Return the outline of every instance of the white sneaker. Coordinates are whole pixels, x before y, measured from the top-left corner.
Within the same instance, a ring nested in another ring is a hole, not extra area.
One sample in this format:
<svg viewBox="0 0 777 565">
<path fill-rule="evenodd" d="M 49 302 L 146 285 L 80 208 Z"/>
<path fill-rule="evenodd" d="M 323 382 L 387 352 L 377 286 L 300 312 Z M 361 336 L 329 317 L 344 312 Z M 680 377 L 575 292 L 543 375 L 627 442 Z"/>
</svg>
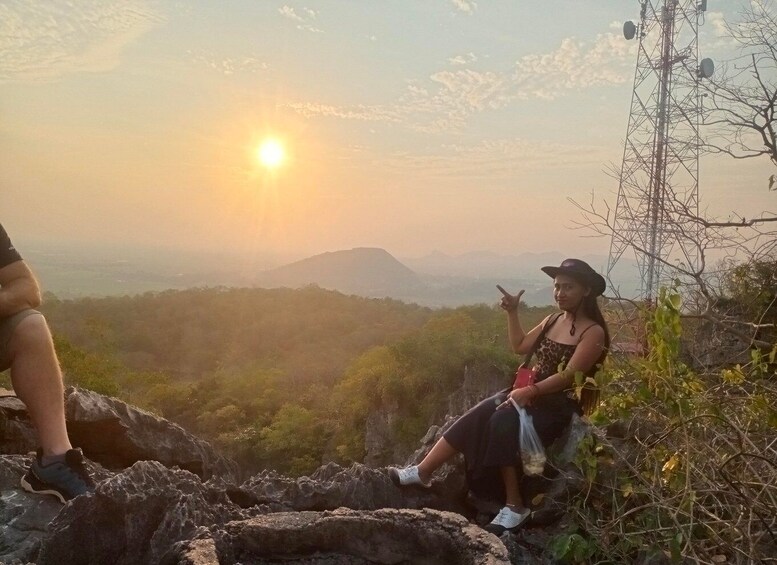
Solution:
<svg viewBox="0 0 777 565">
<path fill-rule="evenodd" d="M 421 480 L 417 465 L 404 468 L 396 468 L 392 467 L 388 469 L 389 476 L 394 484 L 397 486 L 401 486 L 418 485 L 427 488 L 431 488 L 431 481 L 425 482 Z"/>
<path fill-rule="evenodd" d="M 517 528 L 529 518 L 531 511 L 527 508 L 522 508 L 517 512 L 505 505 L 492 521 L 486 526 L 485 530 L 500 536 L 503 532 L 513 530 Z"/>
</svg>

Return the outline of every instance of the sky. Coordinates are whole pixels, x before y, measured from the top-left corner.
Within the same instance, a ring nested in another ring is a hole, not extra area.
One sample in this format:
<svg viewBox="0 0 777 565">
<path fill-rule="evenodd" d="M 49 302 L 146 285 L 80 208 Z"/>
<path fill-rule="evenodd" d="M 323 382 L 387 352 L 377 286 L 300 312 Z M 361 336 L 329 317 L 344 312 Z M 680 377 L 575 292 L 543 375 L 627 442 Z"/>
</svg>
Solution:
<svg viewBox="0 0 777 565">
<path fill-rule="evenodd" d="M 281 0 L 170 1 L 160 0 L 0 0 L 0 220 L 17 244 L 100 245 L 264 254 L 293 258 L 352 247 L 381 247 L 400 257 L 432 253 L 563 251 L 567 256 L 609 252 L 609 239 L 585 237 L 571 227 L 581 214 L 568 200 L 614 202 L 618 183 L 604 171 L 622 158 L 637 46 L 622 37 L 622 21 L 639 18 L 639 2 L 622 0 Z M 734 210 L 749 217 L 772 206 L 774 196 L 766 191 L 767 162 L 740 162 L 718 157 L 702 160 L 701 205 L 717 215 Z M 701 55 L 721 60 L 735 55 L 724 35 L 722 21 L 736 16 L 739 0 L 710 0 L 700 37 Z M 281 142 L 286 160 L 276 169 L 265 168 L 256 158 L 257 148 L 268 137 Z"/>
</svg>

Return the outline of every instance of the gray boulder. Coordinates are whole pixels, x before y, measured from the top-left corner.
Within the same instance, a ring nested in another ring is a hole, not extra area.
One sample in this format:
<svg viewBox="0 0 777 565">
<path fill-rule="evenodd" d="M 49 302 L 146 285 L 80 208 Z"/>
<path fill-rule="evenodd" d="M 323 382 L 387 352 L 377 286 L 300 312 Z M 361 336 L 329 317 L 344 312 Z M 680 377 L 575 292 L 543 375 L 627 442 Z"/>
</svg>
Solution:
<svg viewBox="0 0 777 565">
<path fill-rule="evenodd" d="M 233 482 L 238 482 L 239 469 L 235 462 L 219 454 L 205 441 L 187 432 L 181 427 L 153 414 L 131 406 L 117 399 L 104 396 L 91 391 L 68 387 L 65 394 L 65 406 L 68 431 L 72 444 L 81 447 L 87 457 L 107 468 L 117 470 L 126 468 L 138 461 L 155 460 L 166 466 L 184 468 L 205 480 L 218 476 Z M 0 397 L 0 454 L 25 454 L 37 449 L 37 438 L 23 403 L 15 396 Z"/>
<path fill-rule="evenodd" d="M 22 562 L 35 561 L 42 541 L 46 534 L 46 527 L 60 511 L 63 506 L 53 498 L 31 495 L 22 490 L 20 486 L 20 479 L 29 464 L 28 458 L 18 455 L 1 455 L 0 460 L 0 563 L 10 563 L 16 560 Z"/>
<path fill-rule="evenodd" d="M 26 406 L 19 399 L 12 395 L 0 397 L 0 454 L 25 454 L 36 449 L 37 443 L 36 434 L 27 414 Z"/>
<path fill-rule="evenodd" d="M 48 534 L 43 541 L 37 563 L 43 565 L 111 563 L 116 564 L 159 563 L 177 541 L 193 539 L 202 528 L 216 527 L 237 519 L 243 519 L 250 515 L 232 503 L 222 489 L 213 488 L 188 471 L 167 468 L 156 461 L 141 461 L 122 472 L 98 484 L 95 492 L 75 498 L 63 507 L 51 523 Z"/>
<path fill-rule="evenodd" d="M 65 407 L 69 434 L 74 445 L 80 446 L 89 458 L 109 468 L 118 469 L 126 468 L 137 461 L 152 460 L 157 461 L 168 467 L 179 467 L 195 474 L 205 480 L 217 475 L 236 482 L 239 470 L 235 462 L 219 454 L 206 442 L 192 435 L 179 426 L 153 414 L 131 406 L 117 399 L 104 396 L 94 392 L 70 387 L 66 391 Z"/>
<path fill-rule="evenodd" d="M 360 510 L 371 510 L 385 508 L 426 508 L 462 512 L 466 509 L 460 496 L 459 477 L 450 482 L 439 479 L 431 489 L 416 487 L 398 489 L 390 480 L 386 469 L 373 469 L 357 463 L 346 469 L 332 462 L 315 471 L 311 476 L 294 479 L 271 472 L 261 473 L 247 480 L 239 489 L 249 504 L 260 504 L 281 505 L 290 510 L 302 511 L 309 510 L 332 510 L 342 507 Z"/>
<path fill-rule="evenodd" d="M 509 564 L 509 557 L 504 546 L 496 537 L 473 525 L 457 514 L 432 510 L 389 509 L 370 511 L 340 509 L 329 512 L 303 512 L 270 514 L 228 524 L 226 541 L 236 561 L 242 563 L 255 563 L 289 561 L 296 563 L 344 563 L 377 564 L 418 563 L 448 565 L 486 565 Z"/>
<path fill-rule="evenodd" d="M 64 507 L 53 497 L 28 493 L 21 488 L 20 479 L 27 470 L 31 462 L 31 456 L 11 455 L 0 456 L 0 563 L 32 562 L 36 560 L 42 542 L 48 534 L 48 526 Z M 98 481 L 108 477 L 109 473 L 97 465 L 87 462 L 87 466 L 92 476 Z"/>
</svg>

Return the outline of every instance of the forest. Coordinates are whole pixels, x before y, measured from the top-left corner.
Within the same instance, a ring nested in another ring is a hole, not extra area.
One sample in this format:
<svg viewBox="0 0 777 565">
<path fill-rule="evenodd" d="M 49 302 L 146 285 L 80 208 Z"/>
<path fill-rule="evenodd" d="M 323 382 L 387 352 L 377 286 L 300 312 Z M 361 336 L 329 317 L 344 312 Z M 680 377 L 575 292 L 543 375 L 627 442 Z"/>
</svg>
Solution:
<svg viewBox="0 0 777 565">
<path fill-rule="evenodd" d="M 269 468 L 293 475 L 310 473 L 327 460 L 346 464 L 364 459 L 364 423 L 370 411 L 386 406 L 399 406 L 399 451 L 412 452 L 428 427 L 445 416 L 447 396 L 458 387 L 466 366 L 483 362 L 504 373 L 506 385 L 518 359 L 508 351 L 504 313 L 493 304 L 434 310 L 387 299 L 369 299 L 311 287 L 299 289 L 259 289 L 205 288 L 117 297 L 60 300 L 48 294 L 42 309 L 51 325 L 66 382 L 114 396 L 176 422 L 189 431 L 208 440 L 239 461 L 247 473 Z M 551 311 L 547 308 L 524 308 L 525 325 L 532 326 Z"/>
</svg>

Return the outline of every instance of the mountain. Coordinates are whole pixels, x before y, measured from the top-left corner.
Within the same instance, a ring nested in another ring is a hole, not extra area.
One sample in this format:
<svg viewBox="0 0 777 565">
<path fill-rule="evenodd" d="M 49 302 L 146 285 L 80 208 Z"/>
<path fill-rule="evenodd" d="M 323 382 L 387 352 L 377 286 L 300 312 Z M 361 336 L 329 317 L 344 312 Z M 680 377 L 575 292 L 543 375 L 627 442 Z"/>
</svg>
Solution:
<svg viewBox="0 0 777 565">
<path fill-rule="evenodd" d="M 455 276 L 417 273 L 382 248 L 357 248 L 317 255 L 260 273 L 256 278 L 255 284 L 262 287 L 299 287 L 311 284 L 349 294 L 355 294 L 368 297 L 387 297 L 431 307 L 454 307 L 466 304 L 485 303 L 489 304 L 498 302 L 500 296 L 495 284 L 499 284 L 512 291 L 527 289 L 523 299 L 529 306 L 552 304 L 552 294 L 550 280 L 538 270 L 540 276 L 520 278 L 515 276 L 515 269 L 512 275 L 498 274 L 499 270 L 492 267 L 502 260 L 498 254 L 491 254 L 491 269 L 485 265 L 490 259 L 480 260 L 479 276 Z M 446 256 L 438 253 L 437 257 L 443 263 Z"/>
<path fill-rule="evenodd" d="M 314 284 L 324 288 L 337 290 L 343 292 L 371 296 L 397 296 L 420 291 L 424 288 L 424 284 L 415 272 L 403 264 L 386 251 L 378 248 L 353 248 L 355 249 L 330 252 L 317 255 L 260 273 L 257 283 L 260 286 L 281 286 L 296 287 Z"/>
<path fill-rule="evenodd" d="M 45 248 L 25 250 L 25 254 L 46 290 L 62 298 L 140 294 L 144 292 L 197 287 L 298 287 L 312 284 L 349 294 L 380 298 L 387 297 L 431 307 L 450 306 L 479 303 L 495 304 L 500 297 L 495 288 L 496 283 L 511 291 L 526 289 L 523 299 L 529 305 L 552 304 L 552 281 L 539 270 L 543 265 L 558 265 L 566 256 L 558 252 L 504 254 L 488 251 L 478 251 L 457 255 L 450 255 L 437 251 L 422 257 L 398 259 L 381 248 L 359 248 L 324 253 L 281 266 L 281 257 L 199 252 L 173 254 L 164 250 L 128 249 L 108 250 Z M 623 296 L 635 296 L 639 287 L 639 276 L 634 263 L 624 257 L 616 266 L 612 279 Z M 606 256 L 584 255 L 584 259 L 596 270 L 603 273 L 607 262 Z"/>
</svg>

